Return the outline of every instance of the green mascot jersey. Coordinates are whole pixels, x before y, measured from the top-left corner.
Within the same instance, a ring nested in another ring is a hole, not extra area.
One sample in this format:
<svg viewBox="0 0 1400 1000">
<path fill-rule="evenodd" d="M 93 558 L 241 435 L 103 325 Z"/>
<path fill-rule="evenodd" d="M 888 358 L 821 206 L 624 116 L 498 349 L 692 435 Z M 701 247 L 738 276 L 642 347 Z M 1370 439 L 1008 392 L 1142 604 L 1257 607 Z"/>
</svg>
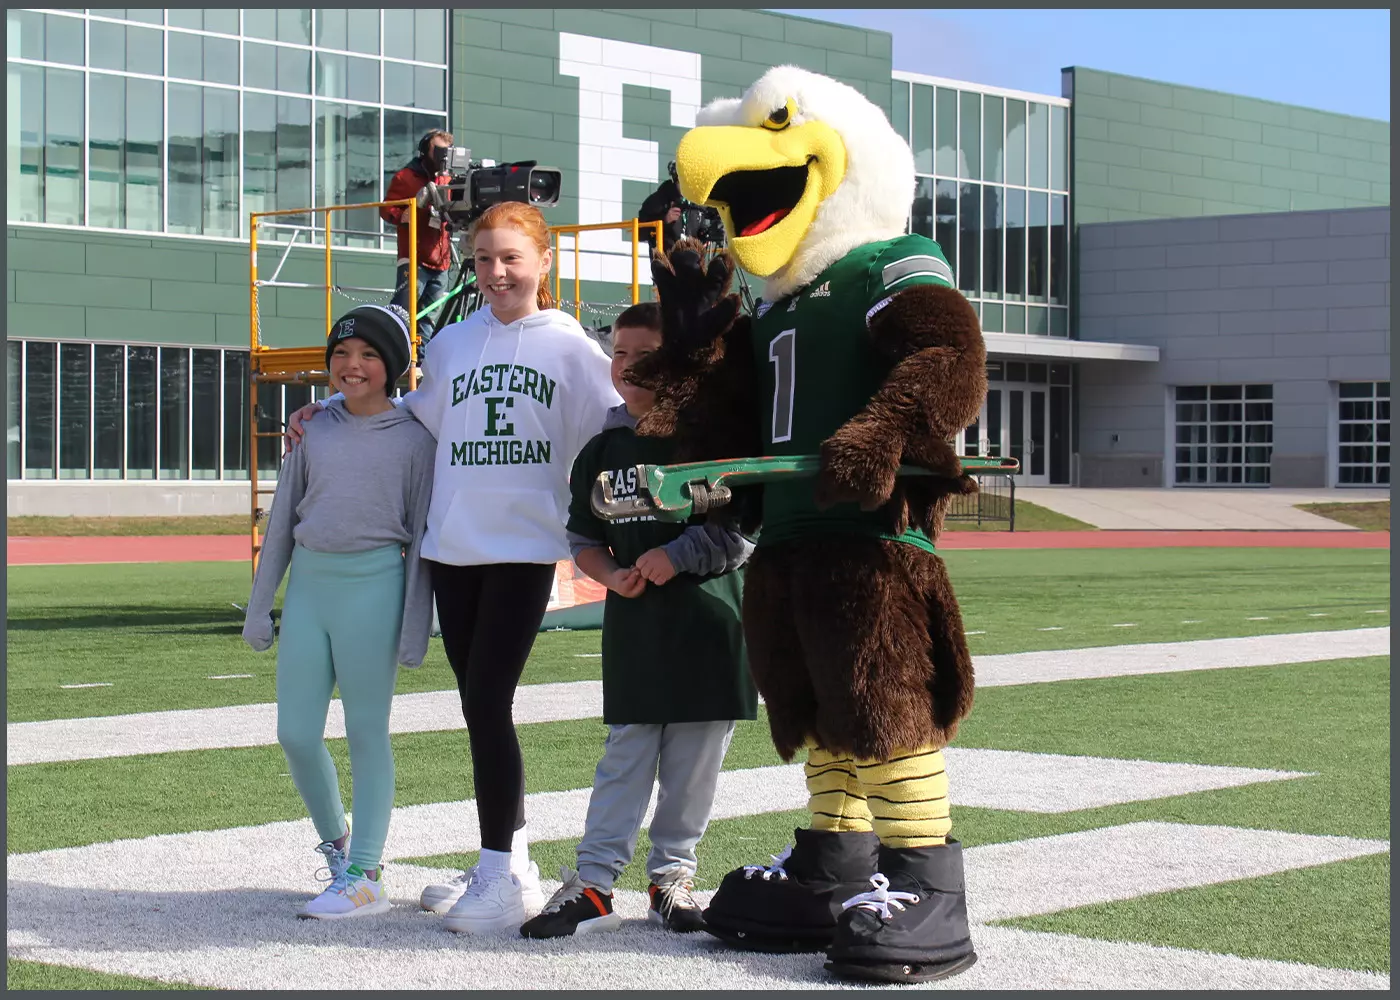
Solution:
<svg viewBox="0 0 1400 1000">
<path fill-rule="evenodd" d="M 952 271 L 936 242 L 917 234 L 860 246 L 827 268 L 799 292 L 771 304 L 761 302 L 752 328 L 759 377 L 764 454 L 775 456 L 819 454 L 821 444 L 865 406 L 882 385 L 893 364 L 876 350 L 868 333 L 868 320 L 890 296 L 921 283 L 954 287 Z M 923 532 L 911 528 L 898 537 L 885 532 L 878 512 L 862 512 L 856 503 L 838 504 L 822 512 L 815 507 L 813 478 L 764 485 L 763 526 L 756 544 L 766 546 L 817 533 L 859 533 L 910 543 L 932 552 L 933 544 Z"/>
</svg>

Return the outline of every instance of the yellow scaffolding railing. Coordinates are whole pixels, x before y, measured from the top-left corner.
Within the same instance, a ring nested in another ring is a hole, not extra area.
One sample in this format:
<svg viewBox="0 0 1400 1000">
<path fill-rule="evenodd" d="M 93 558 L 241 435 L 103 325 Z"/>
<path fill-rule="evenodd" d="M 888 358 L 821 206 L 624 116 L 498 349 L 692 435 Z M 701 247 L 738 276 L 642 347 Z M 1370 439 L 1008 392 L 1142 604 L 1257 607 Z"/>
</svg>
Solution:
<svg viewBox="0 0 1400 1000">
<path fill-rule="evenodd" d="M 260 439 L 282 438 L 283 431 L 258 431 L 257 398 L 259 383 L 327 384 L 324 344 L 273 349 L 262 343 L 259 308 L 259 287 L 284 287 L 325 290 L 325 328 L 327 335 L 334 321 L 332 292 L 341 287 L 333 283 L 332 252 L 332 213 L 362 209 L 415 206 L 414 199 L 250 213 L 250 371 L 249 398 L 251 525 L 250 532 L 252 570 L 255 574 L 261 545 L 258 525 L 263 513 L 258 497 L 275 493 L 275 488 L 260 487 L 258 471 L 258 443 Z M 296 231 L 320 231 L 324 237 L 325 284 L 276 280 L 281 266 L 271 279 L 259 280 L 257 263 L 259 219 L 312 215 L 324 214 L 324 225 L 292 226 Z M 639 250 L 641 229 L 653 226 L 658 247 L 662 241 L 662 222 L 642 223 L 634 219 L 625 222 L 551 227 L 555 300 L 560 300 L 559 235 L 573 235 L 575 319 L 581 318 L 580 233 L 605 230 L 630 232 L 632 265 L 631 300 L 634 304 L 640 300 Z M 408 211 L 409 240 L 408 311 L 411 318 L 418 315 L 418 212 Z M 417 322 L 412 324 L 413 360 L 408 373 L 408 389 L 416 388 L 422 347 Z M 348 289 L 380 292 L 384 289 Z M 363 234 L 378 237 L 380 233 Z"/>
<path fill-rule="evenodd" d="M 554 296 L 556 302 L 561 301 L 561 275 L 559 245 L 559 235 L 572 235 L 574 295 L 573 302 L 576 319 L 581 319 L 580 234 L 585 232 L 622 230 L 630 233 L 632 274 L 631 279 L 631 300 L 634 305 L 640 300 L 639 267 L 639 255 L 640 231 L 644 228 L 653 228 L 655 233 L 655 246 L 662 247 L 663 224 L 659 221 L 642 223 L 635 218 L 624 222 L 558 226 L 550 228 L 553 244 Z"/>
</svg>

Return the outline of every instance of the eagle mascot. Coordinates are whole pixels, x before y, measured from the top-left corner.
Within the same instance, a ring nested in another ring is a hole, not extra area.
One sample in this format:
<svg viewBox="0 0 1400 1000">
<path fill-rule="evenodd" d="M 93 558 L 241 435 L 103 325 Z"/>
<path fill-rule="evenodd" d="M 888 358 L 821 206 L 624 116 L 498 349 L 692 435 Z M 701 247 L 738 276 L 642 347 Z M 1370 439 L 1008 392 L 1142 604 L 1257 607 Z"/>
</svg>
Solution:
<svg viewBox="0 0 1400 1000">
<path fill-rule="evenodd" d="M 962 972 L 976 961 L 967 923 L 961 845 L 950 836 L 949 788 L 942 751 L 973 704 L 973 669 L 954 592 L 934 545 L 954 494 L 976 492 L 949 440 L 976 419 L 986 392 L 985 349 L 976 312 L 955 288 L 954 274 L 935 241 L 905 232 L 916 182 L 912 152 L 877 106 L 848 85 L 790 66 L 769 69 L 740 99 L 719 99 L 701 110 L 675 157 L 682 194 L 720 211 L 730 249 L 713 255 L 689 240 L 651 262 L 663 318 L 663 346 L 631 367 L 628 379 L 657 393 L 657 405 L 637 428 L 642 435 L 671 438 L 676 462 L 735 457 L 821 454 L 820 475 L 735 490 L 733 501 L 758 543 L 746 572 L 743 618 L 750 670 L 765 701 L 774 744 L 786 761 L 805 749 L 811 823 L 770 865 L 748 865 L 726 875 L 704 915 L 708 931 L 735 947 L 769 951 L 826 951 L 828 971 L 845 978 L 917 983 Z M 734 263 L 766 281 L 763 297 L 749 316 L 730 289 Z M 929 474 L 898 476 L 901 463 L 920 467 Z"/>
</svg>

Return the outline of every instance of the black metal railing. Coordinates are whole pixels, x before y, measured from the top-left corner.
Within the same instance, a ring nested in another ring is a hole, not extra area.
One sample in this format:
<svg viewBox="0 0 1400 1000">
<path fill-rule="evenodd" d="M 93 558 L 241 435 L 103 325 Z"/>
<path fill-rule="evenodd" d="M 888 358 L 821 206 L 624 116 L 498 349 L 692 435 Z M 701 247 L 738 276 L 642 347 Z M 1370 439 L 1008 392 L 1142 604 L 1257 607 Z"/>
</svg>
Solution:
<svg viewBox="0 0 1400 1000">
<path fill-rule="evenodd" d="M 979 527 L 985 523 L 1006 522 L 1008 531 L 1015 531 L 1015 476 L 1004 473 L 978 474 L 979 492 L 970 496 L 963 495 L 955 497 L 951 508 L 946 516 L 945 521 L 975 522 Z"/>
</svg>

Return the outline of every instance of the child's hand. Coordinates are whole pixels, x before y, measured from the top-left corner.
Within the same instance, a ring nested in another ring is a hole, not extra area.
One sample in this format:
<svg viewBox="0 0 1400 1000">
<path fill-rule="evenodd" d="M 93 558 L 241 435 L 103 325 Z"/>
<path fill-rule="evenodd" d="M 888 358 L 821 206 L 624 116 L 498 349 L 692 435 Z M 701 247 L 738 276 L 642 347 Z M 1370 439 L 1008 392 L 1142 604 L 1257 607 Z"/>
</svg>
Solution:
<svg viewBox="0 0 1400 1000">
<path fill-rule="evenodd" d="M 607 587 L 625 598 L 634 598 L 640 595 L 645 589 L 647 581 L 637 569 L 633 568 L 620 568 L 612 574 L 607 582 Z"/>
<path fill-rule="evenodd" d="M 648 551 L 638 558 L 635 567 L 647 581 L 658 586 L 666 583 L 676 575 L 676 571 L 668 556 L 662 547 L 658 547 Z"/>
</svg>

